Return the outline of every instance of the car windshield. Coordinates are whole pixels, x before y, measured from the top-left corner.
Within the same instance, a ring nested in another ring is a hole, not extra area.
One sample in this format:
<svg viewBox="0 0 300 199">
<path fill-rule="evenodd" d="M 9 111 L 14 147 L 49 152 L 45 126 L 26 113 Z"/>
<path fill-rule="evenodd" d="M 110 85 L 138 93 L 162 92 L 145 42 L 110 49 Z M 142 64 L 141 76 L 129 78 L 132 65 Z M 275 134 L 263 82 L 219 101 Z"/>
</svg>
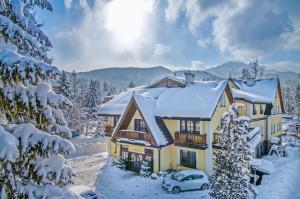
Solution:
<svg viewBox="0 0 300 199">
<path fill-rule="evenodd" d="M 179 181 L 185 177 L 185 175 L 181 172 L 177 172 L 179 173 L 175 173 L 173 176 L 173 179 L 177 180 L 178 181 Z"/>
</svg>

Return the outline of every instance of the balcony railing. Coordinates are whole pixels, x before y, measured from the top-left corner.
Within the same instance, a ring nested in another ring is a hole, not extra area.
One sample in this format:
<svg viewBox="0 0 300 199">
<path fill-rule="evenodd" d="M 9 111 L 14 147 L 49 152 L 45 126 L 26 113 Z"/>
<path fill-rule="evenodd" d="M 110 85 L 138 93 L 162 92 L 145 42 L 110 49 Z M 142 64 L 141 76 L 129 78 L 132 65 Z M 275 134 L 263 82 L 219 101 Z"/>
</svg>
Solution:
<svg viewBox="0 0 300 199">
<path fill-rule="evenodd" d="M 155 145 L 155 141 L 153 137 L 150 133 L 146 132 L 135 131 L 131 130 L 119 130 L 116 135 L 115 138 L 116 140 L 120 140 L 120 141 L 133 143 L 140 144 L 144 144 Z M 145 142 L 140 142 L 143 141 Z"/>
<path fill-rule="evenodd" d="M 111 136 L 113 131 L 114 127 L 113 127 L 109 125 L 107 126 L 105 126 L 105 136 Z"/>
<path fill-rule="evenodd" d="M 174 141 L 175 145 L 179 145 L 188 147 L 199 148 L 197 147 L 201 148 L 206 147 L 206 134 L 201 134 L 198 132 L 175 132 L 175 137 Z"/>
</svg>

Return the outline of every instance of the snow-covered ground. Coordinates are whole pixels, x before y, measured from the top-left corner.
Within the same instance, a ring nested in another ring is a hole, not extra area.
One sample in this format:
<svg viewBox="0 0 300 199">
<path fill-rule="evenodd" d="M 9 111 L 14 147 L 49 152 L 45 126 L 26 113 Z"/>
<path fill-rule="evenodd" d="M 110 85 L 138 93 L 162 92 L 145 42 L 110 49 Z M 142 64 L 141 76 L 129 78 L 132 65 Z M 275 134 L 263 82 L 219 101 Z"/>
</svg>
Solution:
<svg viewBox="0 0 300 199">
<path fill-rule="evenodd" d="M 74 145 L 77 151 L 69 156 L 68 157 L 68 161 L 76 175 L 73 179 L 76 186 L 77 185 L 85 185 L 94 188 L 97 176 L 99 169 L 105 165 L 105 161 L 107 158 L 107 137 L 91 138 L 78 138 L 80 137 L 70 140 Z"/>
<path fill-rule="evenodd" d="M 267 175 L 263 176 L 262 185 L 257 187 L 259 193 L 258 196 L 259 199 L 300 199 L 300 147 L 288 147 L 288 157 L 266 156 L 263 157 L 263 158 L 272 162 L 274 166 L 275 171 L 271 175 Z"/>
<path fill-rule="evenodd" d="M 74 184 L 77 185 L 86 185 L 94 189 L 97 176 L 97 171 L 98 173 L 99 169 L 105 165 L 105 161 L 107 157 L 107 152 L 103 152 L 105 153 L 100 153 L 92 155 L 86 156 L 82 156 L 67 160 L 71 165 L 76 175 L 73 179 L 74 179 Z"/>
<path fill-rule="evenodd" d="M 203 199 L 208 198 L 208 191 L 197 191 L 185 192 L 178 194 L 173 194 L 165 192 L 161 187 L 162 178 L 156 179 L 144 178 L 139 176 L 135 173 L 128 171 L 124 171 L 108 164 L 101 168 L 97 178 L 96 187 L 96 192 L 100 198 L 109 199 L 140 199 L 138 198 L 151 199 L 155 198 L 164 199 L 174 199 L 178 198 L 190 199 L 201 198 Z"/>
<path fill-rule="evenodd" d="M 156 198 L 164 199 L 175 198 L 193 199 L 196 198 L 209 198 L 208 191 L 194 191 L 181 193 L 176 195 L 165 192 L 161 187 L 162 178 L 154 180 L 149 178 L 143 178 L 129 171 L 124 171 L 110 165 L 109 161 L 107 161 L 107 153 L 101 151 L 99 147 L 98 149 L 92 149 L 99 153 L 90 155 L 73 157 L 68 160 L 72 166 L 76 174 L 75 181 L 75 185 L 86 185 L 96 189 L 96 192 L 100 198 L 109 199 L 119 199 L 124 198 L 128 199 L 143 198 L 149 199 Z M 263 158 L 272 162 L 273 162 L 275 171 L 270 175 L 265 175 L 262 181 L 262 185 L 258 186 L 258 199 L 300 199 L 300 147 L 292 147 L 287 147 L 289 157 L 265 156 Z M 85 151 L 84 147 L 90 147 L 90 144 L 81 145 L 81 151 Z M 300 146 L 300 140 L 297 141 Z M 82 142 L 88 143 L 86 140 Z M 82 143 L 79 140 L 78 144 Z"/>
</svg>

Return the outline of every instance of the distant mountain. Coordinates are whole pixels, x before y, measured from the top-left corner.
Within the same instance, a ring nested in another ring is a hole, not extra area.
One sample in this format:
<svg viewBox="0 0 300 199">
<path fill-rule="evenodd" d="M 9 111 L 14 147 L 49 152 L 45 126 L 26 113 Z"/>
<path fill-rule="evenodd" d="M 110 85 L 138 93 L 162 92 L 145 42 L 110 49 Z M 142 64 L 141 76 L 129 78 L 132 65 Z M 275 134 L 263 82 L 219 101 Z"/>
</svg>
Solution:
<svg viewBox="0 0 300 199">
<path fill-rule="evenodd" d="M 86 72 L 80 72 L 78 73 L 78 77 L 83 78 L 89 80 L 93 79 L 94 80 L 98 80 L 101 82 L 105 82 L 114 86 L 121 89 L 127 88 L 131 80 L 136 85 L 146 85 L 150 83 L 167 75 L 172 75 L 174 72 L 170 70 L 161 66 L 156 66 L 158 67 L 144 68 L 133 67 L 121 68 L 116 68 L 118 67 L 110 68 L 98 69 Z"/>
<path fill-rule="evenodd" d="M 128 88 L 130 81 L 133 81 L 134 85 L 138 86 L 143 85 L 147 85 L 167 75 L 174 75 L 175 72 L 177 76 L 184 77 L 184 73 L 188 70 L 173 71 L 161 66 L 158 66 L 149 68 L 129 67 L 125 68 L 119 67 L 98 69 L 86 72 L 82 72 L 78 73 L 78 77 L 90 80 L 98 80 L 112 85 L 120 89 Z M 243 68 L 247 67 L 247 64 L 240 62 L 228 62 L 221 65 L 208 69 L 204 71 L 192 71 L 196 76 L 196 80 L 215 80 L 228 79 L 229 75 L 236 78 L 239 77 Z M 279 72 L 275 70 L 265 70 L 264 77 L 268 78 L 273 77 L 279 77 L 284 86 L 286 82 L 288 80 L 296 79 L 299 74 L 292 72 Z"/>
<path fill-rule="evenodd" d="M 245 63 L 241 62 L 227 62 L 225 63 L 212 68 L 207 69 L 206 72 L 210 73 L 211 74 L 226 79 L 231 76 L 232 77 L 238 78 L 240 75 L 243 68 L 247 67 L 249 66 Z M 298 74 L 294 72 L 280 72 L 276 70 L 272 69 L 265 69 L 264 73 L 263 78 L 273 78 L 278 76 L 283 86 L 284 85 L 285 85 L 287 80 L 293 80 L 300 76 Z"/>
<path fill-rule="evenodd" d="M 247 67 L 247 64 L 246 64 L 242 62 L 236 62 L 230 61 L 232 62 L 227 62 L 221 65 L 220 65 L 208 69 L 205 71 L 211 74 L 219 77 L 226 78 L 226 79 L 230 77 L 230 76 L 234 77 L 238 77 L 240 74 L 243 68 Z"/>
<path fill-rule="evenodd" d="M 300 77 L 300 74 L 298 74 L 294 72 L 279 72 L 275 70 L 266 70 L 264 74 L 264 77 L 268 78 L 269 77 L 274 77 L 278 76 L 280 80 L 282 85 L 285 85 L 288 80 L 292 80 L 296 79 Z"/>
</svg>

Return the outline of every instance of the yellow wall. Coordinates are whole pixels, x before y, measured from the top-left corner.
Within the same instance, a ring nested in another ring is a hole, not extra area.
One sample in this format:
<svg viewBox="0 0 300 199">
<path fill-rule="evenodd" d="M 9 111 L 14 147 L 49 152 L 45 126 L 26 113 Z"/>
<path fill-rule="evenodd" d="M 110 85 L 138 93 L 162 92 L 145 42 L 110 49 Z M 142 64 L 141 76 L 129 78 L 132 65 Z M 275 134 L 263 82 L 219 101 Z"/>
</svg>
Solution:
<svg viewBox="0 0 300 199">
<path fill-rule="evenodd" d="M 266 120 L 257 120 L 259 121 L 255 121 L 251 122 L 251 126 L 256 127 L 256 126 L 260 127 L 261 132 L 262 136 L 261 141 L 267 140 L 266 131 Z"/>
<path fill-rule="evenodd" d="M 134 119 L 142 119 L 142 118 L 140 113 L 137 109 L 136 112 L 135 112 L 133 117 L 130 122 L 127 128 L 129 130 L 134 130 Z"/>
<path fill-rule="evenodd" d="M 217 133 L 219 131 L 220 125 L 220 121 L 223 116 L 224 113 L 229 111 L 230 102 L 229 101 L 227 95 L 225 95 L 226 101 L 226 106 L 221 108 L 220 103 L 219 103 L 216 109 L 212 118 L 211 117 L 212 133 Z"/>
</svg>

